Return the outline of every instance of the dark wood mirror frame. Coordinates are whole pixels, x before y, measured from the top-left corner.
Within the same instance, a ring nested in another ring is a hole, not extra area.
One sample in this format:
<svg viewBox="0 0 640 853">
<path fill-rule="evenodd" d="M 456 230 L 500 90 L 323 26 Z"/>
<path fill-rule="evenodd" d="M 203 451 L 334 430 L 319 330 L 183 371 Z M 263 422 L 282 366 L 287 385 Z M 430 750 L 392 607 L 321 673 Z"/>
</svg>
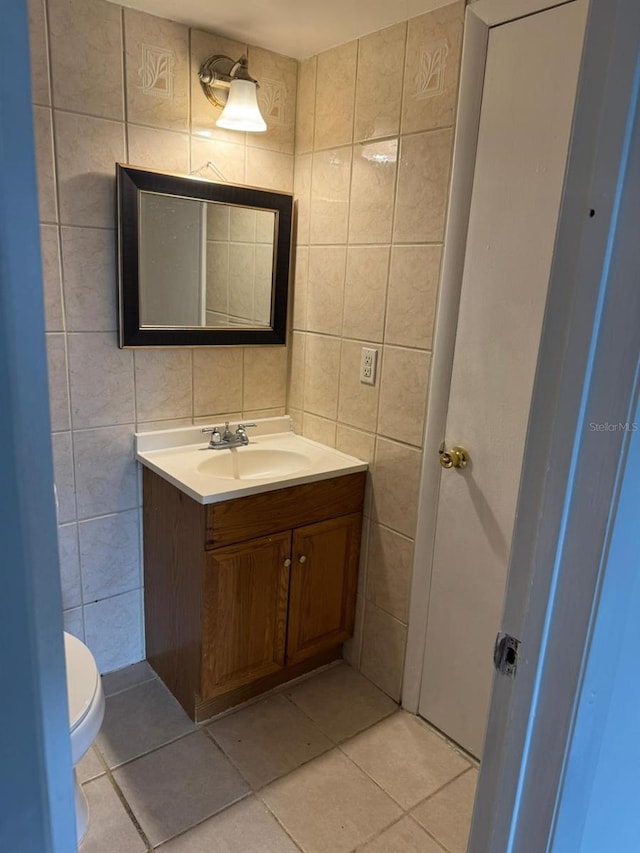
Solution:
<svg viewBox="0 0 640 853">
<path fill-rule="evenodd" d="M 137 347 L 247 345 L 285 345 L 286 332 L 291 244 L 293 198 L 290 194 L 153 171 L 123 164 L 116 164 L 116 201 L 117 205 L 119 346 L 123 348 Z M 145 328 L 140 325 L 139 278 L 139 234 L 140 190 L 206 201 L 272 210 L 276 215 L 276 235 L 275 242 L 271 324 L 269 328 Z"/>
</svg>

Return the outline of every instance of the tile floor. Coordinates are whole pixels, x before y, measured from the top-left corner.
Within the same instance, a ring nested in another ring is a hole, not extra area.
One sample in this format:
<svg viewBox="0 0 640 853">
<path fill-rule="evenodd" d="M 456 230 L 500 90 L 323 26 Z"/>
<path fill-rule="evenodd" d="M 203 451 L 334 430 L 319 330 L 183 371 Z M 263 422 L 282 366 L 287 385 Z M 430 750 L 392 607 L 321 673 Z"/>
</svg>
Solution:
<svg viewBox="0 0 640 853">
<path fill-rule="evenodd" d="M 81 853 L 135 853 L 159 849 L 163 853 L 399 853 L 465 853 L 477 774 L 476 765 L 424 722 L 398 708 L 394 702 L 346 664 L 340 663 L 204 724 L 194 725 L 145 662 L 104 677 L 107 706 L 102 732 L 78 769 L 91 809 L 90 831 L 80 847 Z"/>
</svg>

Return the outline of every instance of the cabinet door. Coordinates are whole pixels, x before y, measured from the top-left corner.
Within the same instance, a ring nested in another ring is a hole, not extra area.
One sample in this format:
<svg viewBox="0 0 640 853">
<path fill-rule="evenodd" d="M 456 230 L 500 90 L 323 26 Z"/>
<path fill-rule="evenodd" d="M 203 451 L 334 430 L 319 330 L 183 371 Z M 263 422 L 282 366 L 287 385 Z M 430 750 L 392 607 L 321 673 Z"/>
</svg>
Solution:
<svg viewBox="0 0 640 853">
<path fill-rule="evenodd" d="M 293 538 L 287 649 L 287 662 L 291 664 L 338 644 L 349 638 L 353 631 L 361 526 L 361 514 L 352 514 L 300 528 L 293 532 Z"/>
<path fill-rule="evenodd" d="M 291 534 L 286 532 L 211 551 L 207 555 L 203 594 L 201 698 L 207 699 L 253 681 L 276 671 L 284 665 Z"/>
</svg>

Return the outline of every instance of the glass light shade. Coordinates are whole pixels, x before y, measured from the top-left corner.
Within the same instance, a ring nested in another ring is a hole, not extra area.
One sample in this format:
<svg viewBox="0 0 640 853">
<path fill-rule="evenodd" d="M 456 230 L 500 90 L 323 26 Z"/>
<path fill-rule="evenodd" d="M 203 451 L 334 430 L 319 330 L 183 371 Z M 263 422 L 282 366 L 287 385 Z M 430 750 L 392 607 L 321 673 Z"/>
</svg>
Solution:
<svg viewBox="0 0 640 853">
<path fill-rule="evenodd" d="M 227 101 L 223 111 L 215 124 L 222 128 L 241 131 L 256 132 L 266 132 L 267 126 L 261 114 L 257 101 L 257 87 L 254 82 L 240 79 L 233 79 L 231 82 Z"/>
</svg>

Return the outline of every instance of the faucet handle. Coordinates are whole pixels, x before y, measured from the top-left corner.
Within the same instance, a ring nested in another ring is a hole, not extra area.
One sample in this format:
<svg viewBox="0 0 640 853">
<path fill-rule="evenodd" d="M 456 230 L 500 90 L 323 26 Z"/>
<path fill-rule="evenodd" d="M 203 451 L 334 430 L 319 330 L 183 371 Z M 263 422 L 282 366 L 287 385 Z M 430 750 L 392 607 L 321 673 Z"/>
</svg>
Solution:
<svg viewBox="0 0 640 853">
<path fill-rule="evenodd" d="M 254 423 L 247 423 L 245 424 L 241 423 L 237 425 L 236 433 L 237 439 L 244 445 L 249 444 L 249 439 L 245 429 L 252 428 L 256 426 Z"/>
<path fill-rule="evenodd" d="M 205 427 L 201 429 L 201 433 L 209 433 L 211 434 L 209 446 L 210 447 L 217 445 L 221 442 L 222 438 L 219 428 L 217 426 L 213 427 Z"/>
</svg>

